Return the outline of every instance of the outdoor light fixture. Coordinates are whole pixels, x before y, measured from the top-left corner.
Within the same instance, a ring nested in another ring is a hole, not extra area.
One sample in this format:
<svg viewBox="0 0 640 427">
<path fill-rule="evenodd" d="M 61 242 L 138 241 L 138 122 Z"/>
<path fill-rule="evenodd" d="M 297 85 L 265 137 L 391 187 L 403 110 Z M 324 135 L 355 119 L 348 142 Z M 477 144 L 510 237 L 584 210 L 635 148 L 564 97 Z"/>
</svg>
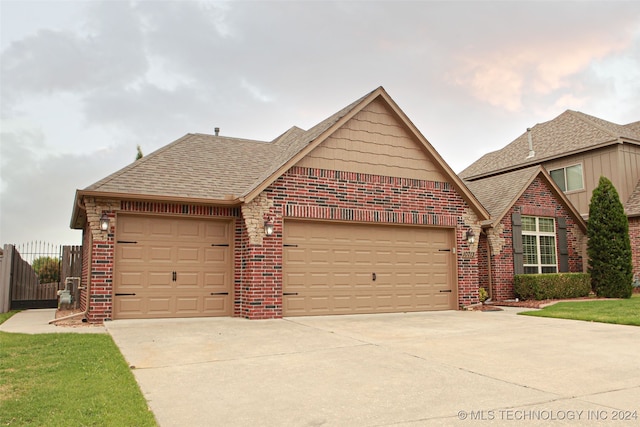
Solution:
<svg viewBox="0 0 640 427">
<path fill-rule="evenodd" d="M 471 228 L 467 230 L 465 240 L 470 244 L 474 244 L 475 242 L 475 234 L 474 232 Z"/>
<path fill-rule="evenodd" d="M 103 231 L 107 231 L 109 228 L 109 223 L 110 221 L 108 215 L 107 216 L 106 212 L 103 212 L 101 217 L 100 218 L 100 229 Z"/>
<path fill-rule="evenodd" d="M 264 229 L 265 235 L 270 236 L 273 234 L 274 230 L 274 225 L 271 218 L 269 216 L 266 221 L 264 223 Z"/>
</svg>

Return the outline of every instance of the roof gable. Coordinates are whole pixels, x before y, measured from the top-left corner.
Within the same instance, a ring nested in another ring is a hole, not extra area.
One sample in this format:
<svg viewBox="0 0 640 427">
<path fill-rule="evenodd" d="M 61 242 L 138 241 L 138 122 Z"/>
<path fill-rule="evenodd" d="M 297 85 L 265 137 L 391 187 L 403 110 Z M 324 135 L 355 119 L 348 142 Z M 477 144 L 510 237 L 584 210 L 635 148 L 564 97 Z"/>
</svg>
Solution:
<svg viewBox="0 0 640 427">
<path fill-rule="evenodd" d="M 530 131 L 532 145 L 534 156 L 530 156 L 529 141 L 529 132 L 525 132 L 512 142 L 503 148 L 485 155 L 461 172 L 460 176 L 467 180 L 472 180 L 503 172 L 536 164 L 553 159 L 604 146 L 624 142 L 640 144 L 640 127 L 634 123 L 624 126 L 609 122 L 577 111 L 568 110 L 552 120 L 535 125 Z"/>
<path fill-rule="evenodd" d="M 488 214 L 472 193 L 442 158 L 382 87 L 380 87 L 351 104 L 309 130 L 300 141 L 295 143 L 295 147 L 298 151 L 280 166 L 273 169 L 272 173 L 245 195 L 243 201 L 249 202 L 290 168 L 296 165 L 331 137 L 339 136 L 338 131 L 343 128 L 348 129 L 345 125 L 357 115 L 371 105 L 377 104 L 373 109 L 378 109 L 383 106 L 388 112 L 406 132 L 407 138 L 413 139 L 424 151 L 429 159 L 433 159 L 433 164 L 439 169 L 440 177 L 453 185 L 461 196 L 477 214 L 480 220 L 488 220 Z"/>
<path fill-rule="evenodd" d="M 500 222 L 518 200 L 527 190 L 536 178 L 540 177 L 552 191 L 557 199 L 561 202 L 574 218 L 579 225 L 586 231 L 586 224 L 579 213 L 546 171 L 540 166 L 534 166 L 518 170 L 473 181 L 467 182 L 469 188 L 488 211 L 491 217 L 484 225 L 494 225 Z"/>
</svg>

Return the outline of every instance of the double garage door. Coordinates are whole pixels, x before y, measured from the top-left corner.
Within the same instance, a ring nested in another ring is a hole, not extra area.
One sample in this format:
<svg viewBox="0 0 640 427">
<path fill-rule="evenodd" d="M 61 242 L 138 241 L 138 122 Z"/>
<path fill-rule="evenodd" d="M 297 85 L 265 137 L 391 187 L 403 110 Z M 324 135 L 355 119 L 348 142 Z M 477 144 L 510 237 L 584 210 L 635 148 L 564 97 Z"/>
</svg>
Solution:
<svg viewBox="0 0 640 427">
<path fill-rule="evenodd" d="M 404 226 L 366 225 L 287 220 L 284 225 L 283 248 L 283 316 L 401 312 L 456 309 L 457 304 L 454 244 L 454 232 L 450 229 Z M 233 312 L 233 223 L 229 220 L 208 220 L 119 214 L 117 227 L 113 303 L 113 319 L 218 316 L 231 316 Z"/>
<path fill-rule="evenodd" d="M 232 312 L 232 222 L 228 220 L 209 220 L 129 215 L 119 215 L 117 225 L 113 309 L 113 319 L 218 316 L 230 316 Z"/>
<path fill-rule="evenodd" d="M 284 227 L 283 246 L 283 316 L 402 312 L 456 309 L 457 304 L 455 277 L 454 232 L 450 229 L 405 226 L 359 225 L 304 221 L 286 221 Z"/>
</svg>

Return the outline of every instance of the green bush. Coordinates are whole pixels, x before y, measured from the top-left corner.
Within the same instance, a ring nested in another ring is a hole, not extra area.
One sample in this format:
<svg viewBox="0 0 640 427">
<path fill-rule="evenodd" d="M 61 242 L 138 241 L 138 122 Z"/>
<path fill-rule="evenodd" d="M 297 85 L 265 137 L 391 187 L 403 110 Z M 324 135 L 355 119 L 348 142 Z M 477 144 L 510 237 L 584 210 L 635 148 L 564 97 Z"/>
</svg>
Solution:
<svg viewBox="0 0 640 427">
<path fill-rule="evenodd" d="M 591 290 L 591 285 L 590 276 L 585 273 L 559 273 L 557 274 L 528 274 L 516 275 L 514 278 L 514 291 L 517 298 L 524 300 L 534 300 L 557 299 L 575 298 L 588 296 Z"/>
</svg>

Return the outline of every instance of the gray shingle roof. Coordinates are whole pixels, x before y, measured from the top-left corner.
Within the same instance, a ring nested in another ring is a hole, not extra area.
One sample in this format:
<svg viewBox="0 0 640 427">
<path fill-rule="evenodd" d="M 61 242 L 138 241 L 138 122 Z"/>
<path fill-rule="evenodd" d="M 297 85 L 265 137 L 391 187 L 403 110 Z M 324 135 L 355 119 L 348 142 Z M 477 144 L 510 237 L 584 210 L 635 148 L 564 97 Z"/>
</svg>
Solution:
<svg viewBox="0 0 640 427">
<path fill-rule="evenodd" d="M 499 220 L 502 216 L 511 206 L 525 189 L 525 187 L 541 170 L 539 166 L 533 166 L 528 168 L 490 177 L 475 181 L 466 181 L 465 183 L 472 192 L 489 213 L 493 220 Z"/>
<path fill-rule="evenodd" d="M 367 94 L 313 127 L 308 132 L 294 126 L 271 142 L 199 134 L 188 134 L 95 183 L 83 190 L 89 192 L 101 192 L 125 195 L 175 197 L 214 200 L 231 200 L 244 197 L 267 179 L 325 131 L 337 122 L 370 94 Z"/>
<path fill-rule="evenodd" d="M 541 162 L 604 145 L 624 141 L 636 143 L 640 143 L 640 122 L 636 122 L 625 125 L 619 125 L 576 111 L 568 110 L 550 121 L 535 125 L 531 130 L 532 143 L 535 156 L 528 159 L 529 151 L 528 135 L 526 131 L 515 140 L 503 148 L 485 155 L 461 172 L 460 176 L 467 181 L 490 175 L 494 173 L 541 163 Z"/>
<path fill-rule="evenodd" d="M 640 216 L 640 180 L 639 180 L 634 190 L 624 206 L 626 214 L 630 217 L 634 216 Z"/>
</svg>

